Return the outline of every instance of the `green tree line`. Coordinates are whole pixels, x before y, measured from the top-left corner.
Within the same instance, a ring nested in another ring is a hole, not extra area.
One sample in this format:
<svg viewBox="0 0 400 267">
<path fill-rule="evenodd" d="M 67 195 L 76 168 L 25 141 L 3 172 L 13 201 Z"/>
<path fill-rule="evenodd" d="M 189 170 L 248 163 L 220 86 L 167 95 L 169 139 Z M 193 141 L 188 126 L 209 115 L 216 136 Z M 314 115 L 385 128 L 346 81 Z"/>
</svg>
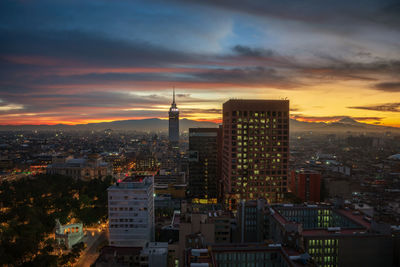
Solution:
<svg viewBox="0 0 400 267">
<path fill-rule="evenodd" d="M 59 219 L 62 224 L 69 222 L 73 219 L 82 222 L 86 227 L 101 221 L 105 221 L 107 217 L 107 187 L 112 183 L 112 178 L 96 179 L 87 182 L 60 175 L 42 175 L 35 177 L 31 177 L 9 182 L 1 182 L 0 187 L 0 265 L 19 266 L 54 266 L 65 265 L 65 256 L 52 254 L 55 240 L 48 235 L 54 232 L 55 224 L 55 219 Z M 76 249 L 70 253 L 77 256 Z"/>
</svg>

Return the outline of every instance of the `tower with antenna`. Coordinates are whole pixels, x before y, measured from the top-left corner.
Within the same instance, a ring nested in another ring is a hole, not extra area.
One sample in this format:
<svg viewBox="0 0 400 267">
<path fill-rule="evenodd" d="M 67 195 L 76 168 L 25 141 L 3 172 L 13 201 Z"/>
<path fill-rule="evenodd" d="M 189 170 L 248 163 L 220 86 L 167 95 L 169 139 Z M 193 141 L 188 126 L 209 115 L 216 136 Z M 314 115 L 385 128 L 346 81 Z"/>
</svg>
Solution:
<svg viewBox="0 0 400 267">
<path fill-rule="evenodd" d="M 175 86 L 173 89 L 173 100 L 171 106 L 169 110 L 169 140 L 170 144 L 174 146 L 178 146 L 179 142 L 179 110 L 177 107 L 175 100 Z"/>
</svg>

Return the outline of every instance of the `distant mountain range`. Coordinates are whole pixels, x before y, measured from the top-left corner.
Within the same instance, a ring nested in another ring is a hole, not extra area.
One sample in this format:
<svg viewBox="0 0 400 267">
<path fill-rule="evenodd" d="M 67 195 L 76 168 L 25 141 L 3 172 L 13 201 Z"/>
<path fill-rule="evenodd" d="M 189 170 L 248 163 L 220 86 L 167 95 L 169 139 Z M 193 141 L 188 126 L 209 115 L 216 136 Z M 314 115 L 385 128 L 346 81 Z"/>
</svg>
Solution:
<svg viewBox="0 0 400 267">
<path fill-rule="evenodd" d="M 290 130 L 293 132 L 303 132 L 308 131 L 328 133 L 333 133 L 356 132 L 387 132 L 400 133 L 400 128 L 369 124 L 359 122 L 349 117 L 345 117 L 337 121 L 329 123 L 321 122 L 305 122 L 292 119 L 290 121 Z"/>
<path fill-rule="evenodd" d="M 117 130 L 128 130 L 142 132 L 153 132 L 168 131 L 168 120 L 163 120 L 156 118 L 151 119 L 133 120 L 127 120 L 108 122 L 95 123 L 72 125 L 57 124 L 57 125 L 0 125 L 0 131 L 7 131 L 11 130 L 18 131 L 28 131 L 39 130 L 43 131 L 56 130 L 71 131 L 94 130 L 96 131 L 108 129 Z M 359 132 L 381 132 L 390 131 L 396 133 L 400 133 L 400 128 L 382 126 L 363 123 L 358 122 L 348 117 L 346 117 L 338 121 L 330 123 L 318 122 L 305 122 L 292 119 L 290 121 L 290 132 L 304 132 L 308 131 L 328 133 Z M 212 122 L 188 120 L 189 119 L 180 119 L 180 131 L 188 131 L 189 128 L 204 127 L 218 127 L 218 124 Z"/>
<path fill-rule="evenodd" d="M 102 130 L 110 129 L 115 130 L 128 130 L 142 132 L 151 132 L 168 131 L 168 120 L 164 120 L 156 118 L 150 118 L 152 119 L 130 120 L 126 120 L 107 122 L 94 123 L 71 125 L 60 124 L 52 125 L 0 125 L 0 131 L 14 130 L 17 131 L 28 131 L 39 130 L 43 131 L 52 130 L 74 131 L 95 130 L 95 131 Z M 218 124 L 212 122 L 202 121 L 197 121 L 185 119 L 180 119 L 180 131 L 186 131 L 190 128 L 203 127 L 218 127 Z"/>
</svg>

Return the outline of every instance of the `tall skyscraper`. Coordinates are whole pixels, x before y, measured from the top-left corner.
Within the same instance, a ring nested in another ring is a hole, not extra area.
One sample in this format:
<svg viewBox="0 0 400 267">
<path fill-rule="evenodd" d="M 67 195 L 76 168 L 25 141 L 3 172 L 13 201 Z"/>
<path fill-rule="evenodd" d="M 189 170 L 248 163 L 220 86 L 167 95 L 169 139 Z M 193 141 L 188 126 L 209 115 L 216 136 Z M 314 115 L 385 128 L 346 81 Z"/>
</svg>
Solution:
<svg viewBox="0 0 400 267">
<path fill-rule="evenodd" d="M 223 139 L 222 174 L 225 203 L 228 207 L 235 209 L 240 200 L 252 200 L 260 198 L 264 198 L 271 202 L 277 202 L 281 201 L 287 189 L 288 166 L 289 150 L 289 100 L 230 100 L 223 104 Z"/>
<path fill-rule="evenodd" d="M 130 247 L 144 247 L 147 242 L 154 241 L 154 193 L 153 176 L 146 177 L 142 176 L 127 177 L 123 180 L 118 182 L 107 189 L 108 193 L 109 225 L 109 241 L 111 246 Z"/>
<path fill-rule="evenodd" d="M 179 110 L 176 105 L 175 100 L 175 89 L 173 89 L 173 101 L 170 108 L 169 113 L 169 140 L 172 145 L 176 145 L 177 146 L 179 142 Z"/>
<path fill-rule="evenodd" d="M 206 199 L 216 199 L 218 196 L 218 189 L 220 181 L 220 156 L 221 152 L 220 145 L 222 136 L 222 129 L 218 128 L 190 128 L 189 133 L 189 196 L 193 198 Z"/>
</svg>

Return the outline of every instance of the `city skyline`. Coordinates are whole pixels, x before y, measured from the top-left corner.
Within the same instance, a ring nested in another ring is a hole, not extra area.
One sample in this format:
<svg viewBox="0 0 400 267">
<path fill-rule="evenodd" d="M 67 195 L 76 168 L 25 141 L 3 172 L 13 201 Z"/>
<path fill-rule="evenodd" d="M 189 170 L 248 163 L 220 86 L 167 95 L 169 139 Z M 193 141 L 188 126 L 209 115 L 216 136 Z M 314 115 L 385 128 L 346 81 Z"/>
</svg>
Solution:
<svg viewBox="0 0 400 267">
<path fill-rule="evenodd" d="M 96 266 L 201 267 L 254 266 L 309 267 L 400 266 L 400 0 L 246 0 L 167 0 L 1 0 L 0 5 L 0 210 L 0 266 Z"/>
<path fill-rule="evenodd" d="M 232 98 L 249 99 L 289 99 L 291 103 L 291 117 L 297 120 L 331 122 L 347 116 L 364 123 L 400 127 L 400 82 L 397 76 L 400 70 L 399 4 L 395 1 L 330 1 L 322 3 L 314 0 L 305 2 L 273 1 L 267 4 L 257 1 L 242 2 L 234 1 L 227 5 L 218 1 L 173 1 L 167 4 L 161 1 L 132 2 L 122 1 L 2 1 L 0 11 L 1 38 L 0 47 L 0 124 L 75 124 L 134 119 L 155 118 L 167 119 L 172 86 L 176 86 L 181 118 L 221 122 L 221 104 Z"/>
</svg>

